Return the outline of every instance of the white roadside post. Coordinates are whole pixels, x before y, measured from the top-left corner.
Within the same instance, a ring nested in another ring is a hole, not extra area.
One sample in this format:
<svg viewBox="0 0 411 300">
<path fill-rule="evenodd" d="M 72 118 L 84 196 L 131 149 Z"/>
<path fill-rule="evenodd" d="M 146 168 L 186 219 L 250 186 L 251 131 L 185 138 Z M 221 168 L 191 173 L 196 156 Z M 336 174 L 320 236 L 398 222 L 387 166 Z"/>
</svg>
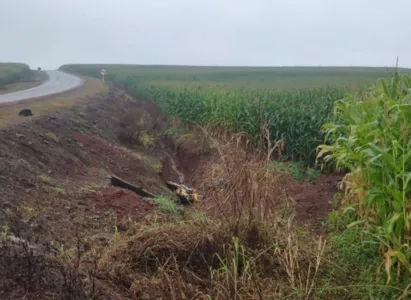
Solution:
<svg viewBox="0 0 411 300">
<path fill-rule="evenodd" d="M 105 80 L 106 70 L 104 69 L 103 68 L 100 72 L 100 73 L 102 76 L 102 80 L 104 83 Z"/>
</svg>

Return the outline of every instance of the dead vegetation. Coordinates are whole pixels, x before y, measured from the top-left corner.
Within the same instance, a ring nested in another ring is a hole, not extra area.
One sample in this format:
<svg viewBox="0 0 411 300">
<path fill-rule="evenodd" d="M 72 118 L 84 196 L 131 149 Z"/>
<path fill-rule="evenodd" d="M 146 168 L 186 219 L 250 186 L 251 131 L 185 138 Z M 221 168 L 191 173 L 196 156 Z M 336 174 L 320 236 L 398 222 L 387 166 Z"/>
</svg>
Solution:
<svg viewBox="0 0 411 300">
<path fill-rule="evenodd" d="M 326 242 L 320 238 L 313 242 L 309 236 L 298 234 L 295 228 L 293 202 L 281 191 L 279 175 L 266 168 L 266 158 L 254 152 L 244 136 L 237 135 L 214 141 L 219 154 L 219 169 L 213 168 L 210 172 L 218 172 L 218 178 L 229 183 L 205 195 L 203 202 L 217 206 L 208 214 L 204 214 L 200 207 L 187 212 L 184 218 L 175 217 L 171 221 L 158 215 L 141 222 L 136 223 L 125 232 L 113 236 L 108 247 L 102 250 L 97 265 L 98 278 L 105 282 L 110 289 L 110 293 L 117 295 L 123 299 L 280 299 L 291 295 L 299 299 L 308 299 L 312 297 Z M 278 206 L 281 201 L 284 205 Z"/>
<path fill-rule="evenodd" d="M 257 151 L 245 135 L 233 135 L 228 132 L 215 129 L 205 129 L 184 139 L 180 136 L 177 144 L 164 134 L 168 124 L 157 108 L 148 102 L 138 103 L 112 93 L 109 97 L 91 101 L 86 107 L 75 107 L 65 114 L 36 119 L 30 126 L 22 124 L 2 132 L 3 144 L 0 148 L 0 181 L 5 199 L 0 203 L 3 214 L 0 221 L 9 225 L 1 236 L 32 236 L 30 243 L 38 248 L 30 249 L 24 244 L 16 245 L 5 239 L 0 247 L 0 275 L 4 289 L 0 297 L 6 299 L 54 299 L 313 299 L 322 265 L 325 241 L 320 238 L 314 240 L 309 233 L 297 228 L 295 220 L 295 202 L 283 183 L 290 181 L 290 175 L 268 165 L 271 154 L 281 155 L 281 145 L 266 145 L 265 151 Z M 164 196 L 167 187 L 161 186 L 166 174 L 164 165 L 172 169 L 166 162 L 170 157 L 176 159 L 176 165 L 204 196 L 201 203 L 176 214 L 154 211 L 157 205 L 148 205 L 141 198 L 117 188 L 105 187 L 108 175 L 112 173 Z M 133 121 L 144 119 L 143 124 Z"/>
</svg>

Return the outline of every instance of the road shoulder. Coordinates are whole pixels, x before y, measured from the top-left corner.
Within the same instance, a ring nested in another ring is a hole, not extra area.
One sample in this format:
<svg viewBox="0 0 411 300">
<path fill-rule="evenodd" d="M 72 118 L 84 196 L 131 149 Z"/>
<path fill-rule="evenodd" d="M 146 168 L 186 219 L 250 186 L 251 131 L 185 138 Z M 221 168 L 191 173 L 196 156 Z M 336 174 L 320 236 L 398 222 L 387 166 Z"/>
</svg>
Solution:
<svg viewBox="0 0 411 300">
<path fill-rule="evenodd" d="M 65 109 L 73 106 L 87 102 L 89 98 L 103 96 L 108 93 L 108 86 L 104 84 L 99 80 L 87 77 L 80 77 L 86 82 L 81 87 L 68 91 L 43 97 L 36 98 L 14 102 L 8 103 L 0 104 L 0 128 L 2 128 L 15 124 L 28 121 L 39 116 L 49 114 L 61 109 Z M 25 117 L 19 116 L 19 112 L 23 109 L 30 109 L 34 115 L 30 117 Z"/>
</svg>

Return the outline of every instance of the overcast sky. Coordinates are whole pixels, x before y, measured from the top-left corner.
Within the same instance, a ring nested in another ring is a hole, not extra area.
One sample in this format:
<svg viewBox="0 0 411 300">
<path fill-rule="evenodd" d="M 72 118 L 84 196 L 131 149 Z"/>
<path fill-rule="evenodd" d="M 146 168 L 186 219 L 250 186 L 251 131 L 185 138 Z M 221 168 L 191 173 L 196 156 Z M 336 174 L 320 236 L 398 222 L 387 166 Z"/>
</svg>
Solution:
<svg viewBox="0 0 411 300">
<path fill-rule="evenodd" d="M 31 67 L 56 68 L 65 63 L 121 63 L 144 64 L 225 65 L 263 65 L 267 66 L 290 65 L 350 65 L 379 66 L 394 65 L 398 54 L 401 67 L 411 67 L 411 28 L 410 24 L 411 0 L 191 0 L 0 0 L 0 61 L 15 61 L 28 63 Z"/>
</svg>

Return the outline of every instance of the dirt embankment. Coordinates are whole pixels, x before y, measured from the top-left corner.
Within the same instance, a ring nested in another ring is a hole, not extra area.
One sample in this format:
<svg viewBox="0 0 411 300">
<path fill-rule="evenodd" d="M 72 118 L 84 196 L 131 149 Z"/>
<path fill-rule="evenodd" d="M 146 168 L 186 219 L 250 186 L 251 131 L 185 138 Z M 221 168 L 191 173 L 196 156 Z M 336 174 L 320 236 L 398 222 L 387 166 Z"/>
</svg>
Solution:
<svg viewBox="0 0 411 300">
<path fill-rule="evenodd" d="M 167 127 L 167 120 L 152 103 L 135 101 L 118 89 L 112 88 L 106 96 L 100 95 L 89 98 L 88 102 L 44 116 L 37 117 L 31 121 L 7 127 L 0 131 L 0 225 L 13 234 L 48 242 L 59 240 L 66 243 L 73 241 L 76 228 L 88 235 L 101 234 L 112 227 L 112 216 L 119 218 L 129 216 L 137 220 L 156 208 L 133 193 L 112 187 L 104 188 L 109 185 L 108 176 L 113 174 L 159 195 L 172 195 L 164 184 L 164 180 L 175 180 L 173 145 L 164 134 Z"/>
<path fill-rule="evenodd" d="M 0 131 L 0 191 L 1 195 L 0 208 L 0 225 L 7 225 L 12 232 L 34 236 L 31 232 L 36 231 L 36 237 L 40 236 L 46 240 L 52 240 L 54 236 L 65 236 L 60 232 L 73 232 L 72 228 L 77 227 L 85 231 L 89 229 L 96 233 L 111 221 L 106 216 L 113 212 L 119 217 L 130 216 L 137 219 L 154 208 L 136 195 L 116 188 L 104 189 L 109 184 L 108 176 L 113 174 L 159 195 L 172 195 L 163 182 L 167 180 L 182 181 L 196 187 L 201 186 L 201 175 L 208 166 L 213 150 L 209 149 L 208 141 L 199 134 L 186 134 L 175 140 L 166 134 L 169 125 L 167 119 L 153 103 L 134 100 L 121 90 L 111 87 L 108 94 L 97 94 L 64 110 L 58 110 L 43 116 L 36 116 L 32 121 L 8 126 Z M 342 176 L 326 176 L 314 183 L 300 183 L 290 182 L 287 186 L 287 191 L 297 202 L 297 213 L 300 219 L 322 219 L 330 210 L 330 201 L 336 190 L 336 183 Z"/>
</svg>

